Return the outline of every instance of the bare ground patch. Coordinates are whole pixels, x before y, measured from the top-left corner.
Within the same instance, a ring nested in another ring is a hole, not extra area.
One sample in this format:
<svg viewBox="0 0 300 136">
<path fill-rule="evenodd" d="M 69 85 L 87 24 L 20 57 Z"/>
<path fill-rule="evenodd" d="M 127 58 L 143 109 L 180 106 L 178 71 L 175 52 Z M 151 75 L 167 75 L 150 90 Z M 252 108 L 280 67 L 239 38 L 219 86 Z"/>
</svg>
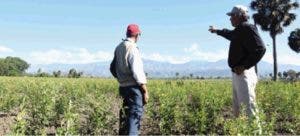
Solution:
<svg viewBox="0 0 300 136">
<path fill-rule="evenodd" d="M 4 113 L 0 112 L 0 135 L 6 135 L 10 133 L 11 132 L 11 128 L 14 122 L 15 122 L 16 114 L 14 113 Z"/>
</svg>

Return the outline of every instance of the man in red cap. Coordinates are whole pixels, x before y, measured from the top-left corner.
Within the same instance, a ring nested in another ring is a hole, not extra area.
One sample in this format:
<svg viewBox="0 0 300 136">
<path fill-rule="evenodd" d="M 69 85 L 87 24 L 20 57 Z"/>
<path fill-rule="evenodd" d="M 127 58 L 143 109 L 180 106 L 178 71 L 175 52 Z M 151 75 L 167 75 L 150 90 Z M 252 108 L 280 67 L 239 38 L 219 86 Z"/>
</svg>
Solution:
<svg viewBox="0 0 300 136">
<path fill-rule="evenodd" d="M 127 28 L 126 36 L 127 38 L 122 41 L 116 48 L 114 54 L 114 58 L 111 64 L 110 69 L 114 77 L 116 77 L 119 83 L 119 92 L 123 99 L 123 106 L 120 112 L 120 118 L 119 135 L 137 135 L 140 127 L 140 123 L 143 113 L 143 107 L 147 102 L 149 97 L 147 89 L 146 84 L 147 83 L 142 60 L 141 55 L 137 47 L 137 42 L 141 33 L 140 29 L 139 29 L 138 25 L 134 24 L 130 24 Z"/>
</svg>

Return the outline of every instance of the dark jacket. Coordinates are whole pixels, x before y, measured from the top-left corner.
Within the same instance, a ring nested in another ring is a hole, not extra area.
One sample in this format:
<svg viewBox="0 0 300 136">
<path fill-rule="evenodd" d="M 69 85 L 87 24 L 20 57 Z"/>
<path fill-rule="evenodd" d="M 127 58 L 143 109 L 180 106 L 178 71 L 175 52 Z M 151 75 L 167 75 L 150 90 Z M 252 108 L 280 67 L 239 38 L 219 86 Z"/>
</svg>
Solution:
<svg viewBox="0 0 300 136">
<path fill-rule="evenodd" d="M 227 39 L 231 41 L 230 44 L 229 54 L 228 59 L 228 63 L 229 67 L 233 69 L 234 67 L 239 66 L 243 66 L 247 69 L 248 69 L 256 65 L 261 59 L 265 53 L 266 49 L 264 44 L 261 38 L 258 33 L 257 27 L 253 25 L 246 22 L 245 22 L 236 27 L 234 30 L 229 30 L 225 29 L 221 30 L 217 30 L 217 34 L 222 36 Z"/>
</svg>

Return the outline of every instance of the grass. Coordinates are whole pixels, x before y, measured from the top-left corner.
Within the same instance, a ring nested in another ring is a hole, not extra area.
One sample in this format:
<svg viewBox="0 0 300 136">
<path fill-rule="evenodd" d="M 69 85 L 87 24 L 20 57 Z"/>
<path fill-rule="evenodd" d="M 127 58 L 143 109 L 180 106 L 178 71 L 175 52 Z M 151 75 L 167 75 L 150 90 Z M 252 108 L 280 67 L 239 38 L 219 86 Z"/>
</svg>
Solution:
<svg viewBox="0 0 300 136">
<path fill-rule="evenodd" d="M 118 94 L 118 85 L 115 79 L 81 78 L 77 79 L 59 78 L 6 77 L 0 77 L 0 112 L 13 116 L 15 121 L 10 126 L 10 134 L 42 135 L 53 134 L 91 134 L 95 135 L 104 134 L 117 134 L 118 130 L 118 115 L 121 104 L 121 100 Z M 148 83 L 148 88 L 150 92 L 150 99 L 149 104 L 145 107 L 146 111 L 143 120 L 141 134 L 213 134 L 228 135 L 245 134 L 250 135 L 257 134 L 257 126 L 255 122 L 247 119 L 244 115 L 238 118 L 234 118 L 231 111 L 231 100 L 232 96 L 230 80 L 150 80 Z M 257 101 L 260 113 L 260 122 L 263 128 L 263 134 L 273 135 L 274 134 L 300 134 L 300 82 L 288 83 L 282 82 L 260 81 L 256 89 L 257 97 Z M 16 113 L 15 116 L 11 114 L 12 112 Z"/>
</svg>

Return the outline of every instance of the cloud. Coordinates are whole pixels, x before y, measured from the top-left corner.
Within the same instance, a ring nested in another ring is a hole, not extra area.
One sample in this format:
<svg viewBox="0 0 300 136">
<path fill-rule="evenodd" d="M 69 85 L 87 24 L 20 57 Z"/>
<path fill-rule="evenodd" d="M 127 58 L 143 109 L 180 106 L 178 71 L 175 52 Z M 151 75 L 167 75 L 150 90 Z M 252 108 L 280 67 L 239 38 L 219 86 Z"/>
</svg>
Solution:
<svg viewBox="0 0 300 136">
<path fill-rule="evenodd" d="M 224 59 L 227 59 L 227 56 L 228 52 L 224 50 L 215 51 L 211 52 L 206 52 L 199 49 L 199 45 L 195 43 L 188 48 L 184 48 L 184 52 L 192 54 L 190 56 L 192 60 L 200 59 L 203 60 L 213 62 L 211 61 L 216 61 Z M 277 60 L 278 64 L 284 64 L 299 65 L 300 67 L 300 54 L 297 54 L 291 51 L 287 52 L 283 52 L 277 51 Z M 273 57 L 272 50 L 267 50 L 266 54 L 265 55 L 262 59 L 262 60 L 267 62 L 273 64 Z"/>
<path fill-rule="evenodd" d="M 0 46 L 0 52 L 9 53 L 14 52 L 14 50 L 5 46 Z"/>
<path fill-rule="evenodd" d="M 193 60 L 202 60 L 212 62 L 217 61 L 222 59 L 226 59 L 228 55 L 226 54 L 228 54 L 225 50 L 221 50 L 210 52 L 204 51 L 200 49 L 198 44 L 196 43 L 192 44 L 189 48 L 184 48 L 184 52 L 190 54 L 190 55 Z"/>
<path fill-rule="evenodd" d="M 166 62 L 168 62 L 174 64 L 180 64 L 188 62 L 194 60 L 198 60 L 207 61 L 211 62 L 216 61 L 223 59 L 226 59 L 227 55 L 227 52 L 224 50 L 213 52 L 209 52 L 203 51 L 200 49 L 198 44 L 194 43 L 188 48 L 184 48 L 182 54 L 177 56 L 173 55 L 168 55 L 157 53 L 153 53 L 149 55 L 143 55 L 143 58 L 155 61 Z"/>
<path fill-rule="evenodd" d="M 272 53 L 267 51 L 263 58 L 262 57 L 262 61 L 265 61 L 269 63 L 273 64 L 273 57 Z"/>
<path fill-rule="evenodd" d="M 297 54 L 291 51 L 289 52 L 282 53 L 278 52 L 277 55 L 277 63 L 280 64 L 284 64 L 299 65 L 300 67 L 300 54 Z M 273 55 L 271 50 L 268 50 L 265 55 L 262 59 L 262 60 L 267 62 L 273 64 Z"/>
<path fill-rule="evenodd" d="M 96 62 L 107 61 L 111 60 L 113 56 L 112 57 L 112 53 L 102 51 L 98 51 L 93 53 L 84 48 L 77 48 L 79 49 L 67 50 L 63 50 L 51 49 L 47 51 L 35 51 L 30 53 L 31 61 L 29 62 L 36 64 L 51 64 L 55 63 L 72 64 L 83 64 Z"/>
<path fill-rule="evenodd" d="M 188 62 L 191 60 L 189 57 L 181 56 L 174 56 L 166 55 L 162 55 L 158 53 L 153 53 L 149 55 L 143 55 L 143 58 L 146 59 L 156 61 L 164 62 L 168 62 L 174 64 L 180 64 Z"/>
<path fill-rule="evenodd" d="M 93 52 L 85 48 L 78 48 L 74 49 L 62 50 L 56 49 L 52 49 L 45 51 L 34 51 L 29 54 L 30 59 L 25 59 L 32 64 L 51 64 L 55 63 L 70 64 L 82 64 L 98 62 L 110 61 L 113 56 L 112 52 L 99 51 Z M 194 43 L 190 47 L 182 49 L 182 53 L 179 55 L 162 54 L 158 52 L 150 53 L 141 55 L 145 59 L 156 61 L 164 62 L 168 62 L 174 64 L 180 64 L 195 60 L 207 61 L 212 62 L 224 59 L 227 59 L 227 50 L 222 50 L 210 51 L 210 52 L 202 50 L 198 44 Z M 285 52 L 287 53 L 278 52 L 278 64 L 285 64 L 300 65 L 300 55 L 293 52 Z M 262 60 L 267 62 L 273 64 L 273 56 L 271 50 L 268 50 Z M 13 52 L 13 50 L 3 46 L 0 46 L 0 52 Z"/>
</svg>

